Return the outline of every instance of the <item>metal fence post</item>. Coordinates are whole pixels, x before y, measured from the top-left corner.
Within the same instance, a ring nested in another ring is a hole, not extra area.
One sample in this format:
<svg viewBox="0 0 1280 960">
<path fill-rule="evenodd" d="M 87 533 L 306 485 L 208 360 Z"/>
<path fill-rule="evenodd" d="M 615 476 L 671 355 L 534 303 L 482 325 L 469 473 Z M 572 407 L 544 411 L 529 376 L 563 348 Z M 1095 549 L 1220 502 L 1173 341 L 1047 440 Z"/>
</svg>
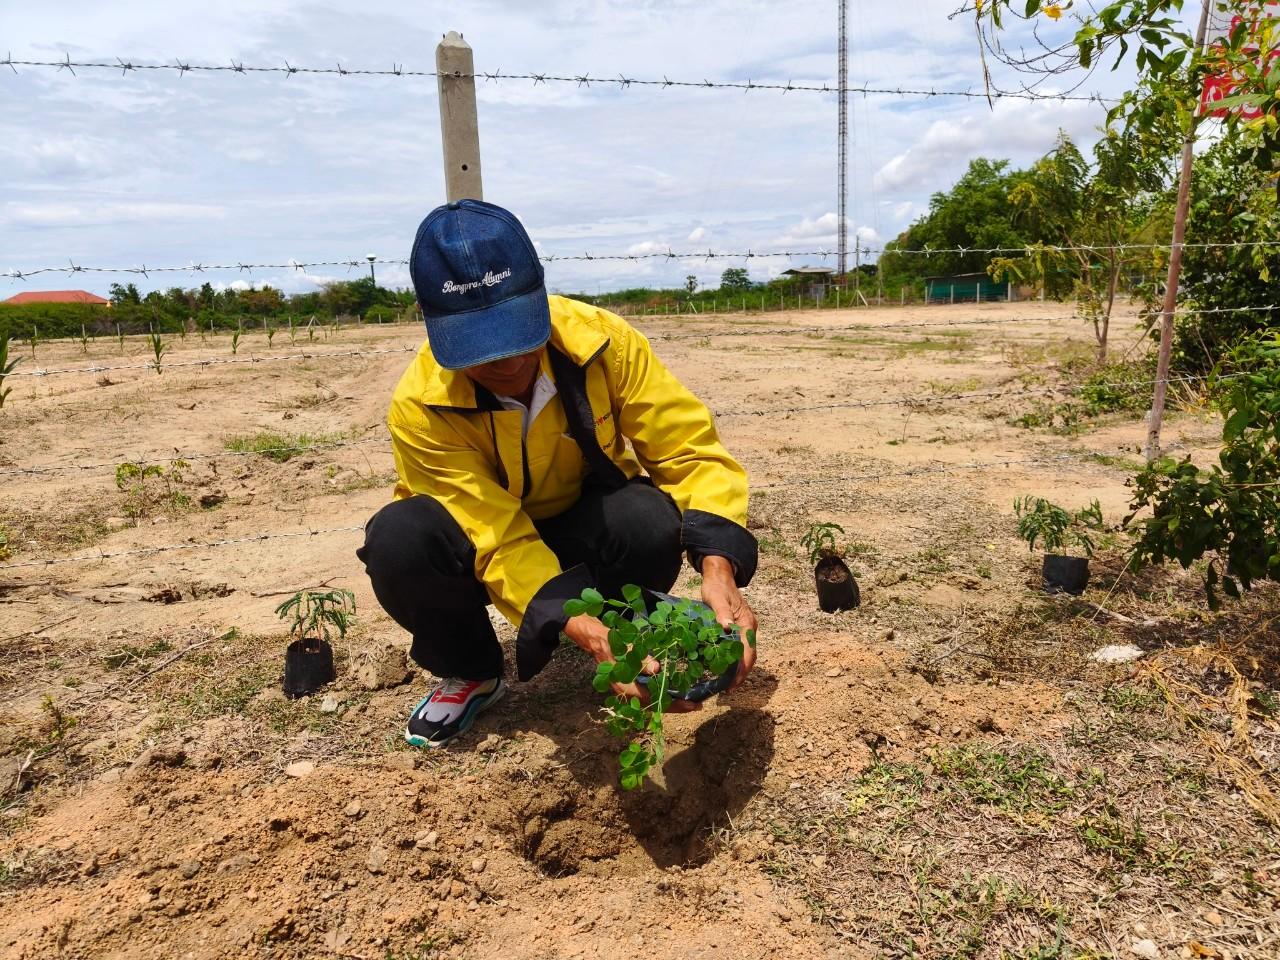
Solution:
<svg viewBox="0 0 1280 960">
<path fill-rule="evenodd" d="M 436 47 L 440 115 L 447 200 L 453 201 L 465 198 L 483 200 L 473 51 L 459 33 L 450 31 Z"/>
</svg>

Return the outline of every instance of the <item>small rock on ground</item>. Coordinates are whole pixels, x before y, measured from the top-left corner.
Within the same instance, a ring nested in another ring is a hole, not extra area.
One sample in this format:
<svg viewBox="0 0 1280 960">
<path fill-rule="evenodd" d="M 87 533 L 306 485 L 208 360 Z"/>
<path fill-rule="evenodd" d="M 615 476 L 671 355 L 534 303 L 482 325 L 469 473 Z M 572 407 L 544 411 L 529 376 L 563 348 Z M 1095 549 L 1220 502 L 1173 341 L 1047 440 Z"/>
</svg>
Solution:
<svg viewBox="0 0 1280 960">
<path fill-rule="evenodd" d="M 1129 950 L 1136 956 L 1145 960 L 1159 960 L 1160 952 L 1154 941 L 1147 939 L 1134 939 Z"/>
<path fill-rule="evenodd" d="M 313 762 L 305 760 L 301 760 L 288 764 L 283 771 L 289 776 L 299 778 L 308 776 L 314 772 L 316 766 Z"/>
<path fill-rule="evenodd" d="M 1119 664 L 1132 662 L 1143 656 L 1143 651 L 1138 647 L 1131 645 L 1108 645 L 1094 651 L 1088 658 L 1095 662 L 1105 664 Z"/>
<path fill-rule="evenodd" d="M 336 713 L 339 708 L 340 704 L 337 698 L 332 694 L 327 694 L 323 699 L 320 705 L 319 709 L 321 713 L 330 714 Z"/>
</svg>

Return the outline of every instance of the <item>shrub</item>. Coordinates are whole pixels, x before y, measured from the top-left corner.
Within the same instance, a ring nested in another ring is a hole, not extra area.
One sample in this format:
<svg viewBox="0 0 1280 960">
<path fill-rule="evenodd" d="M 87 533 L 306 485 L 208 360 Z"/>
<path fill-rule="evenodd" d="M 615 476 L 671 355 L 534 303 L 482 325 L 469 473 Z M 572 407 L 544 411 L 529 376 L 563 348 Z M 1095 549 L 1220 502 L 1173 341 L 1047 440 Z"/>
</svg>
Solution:
<svg viewBox="0 0 1280 960">
<path fill-rule="evenodd" d="M 1152 515 L 1136 523 L 1139 535 L 1132 563 L 1134 568 L 1176 560 L 1184 569 L 1210 554 L 1205 580 L 1207 599 L 1211 610 L 1220 606 L 1217 588 L 1236 599 L 1258 579 L 1280 577 L 1280 330 L 1252 336 L 1233 350 L 1227 362 L 1215 369 L 1210 388 L 1224 419 L 1218 462 L 1203 470 L 1187 459 L 1162 458 L 1148 465 L 1129 482 L 1135 492 L 1125 526 L 1132 526 L 1137 512 L 1150 507 Z"/>
</svg>

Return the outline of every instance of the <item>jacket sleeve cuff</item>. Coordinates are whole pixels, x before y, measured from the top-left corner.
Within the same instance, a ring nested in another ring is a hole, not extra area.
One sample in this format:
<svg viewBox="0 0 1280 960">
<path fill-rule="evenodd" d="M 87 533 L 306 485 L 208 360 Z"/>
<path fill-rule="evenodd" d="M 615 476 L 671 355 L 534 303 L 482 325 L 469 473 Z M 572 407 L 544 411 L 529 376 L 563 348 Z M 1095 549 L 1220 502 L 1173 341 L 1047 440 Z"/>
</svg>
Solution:
<svg viewBox="0 0 1280 960">
<path fill-rule="evenodd" d="M 723 556 L 733 564 L 737 586 L 744 587 L 749 584 L 755 573 L 758 561 L 758 550 L 756 538 L 741 525 L 712 513 L 696 510 L 686 510 L 683 515 L 681 539 L 691 565 L 700 571 L 703 558 L 707 556 Z"/>
<path fill-rule="evenodd" d="M 593 585 L 590 572 L 586 565 L 580 564 L 559 574 L 546 582 L 533 597 L 527 606 L 516 639 L 516 657 L 517 675 L 520 681 L 528 681 L 546 666 L 560 642 L 560 635 L 567 620 L 563 608 L 566 601 L 579 598 L 584 589 Z"/>
</svg>

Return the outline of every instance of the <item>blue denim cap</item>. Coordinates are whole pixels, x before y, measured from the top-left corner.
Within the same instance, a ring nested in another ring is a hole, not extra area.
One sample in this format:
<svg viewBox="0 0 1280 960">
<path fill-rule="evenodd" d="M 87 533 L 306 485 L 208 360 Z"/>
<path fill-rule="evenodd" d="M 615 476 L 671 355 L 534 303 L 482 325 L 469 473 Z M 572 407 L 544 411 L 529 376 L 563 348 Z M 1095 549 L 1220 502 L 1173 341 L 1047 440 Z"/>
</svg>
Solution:
<svg viewBox="0 0 1280 960">
<path fill-rule="evenodd" d="M 550 315 L 542 265 L 524 228 L 510 211 L 483 201 L 464 199 L 436 208 L 420 223 L 410 257 L 410 273 L 433 355 L 442 368 L 456 370 L 530 352 L 544 345 L 550 337 Z"/>
</svg>

